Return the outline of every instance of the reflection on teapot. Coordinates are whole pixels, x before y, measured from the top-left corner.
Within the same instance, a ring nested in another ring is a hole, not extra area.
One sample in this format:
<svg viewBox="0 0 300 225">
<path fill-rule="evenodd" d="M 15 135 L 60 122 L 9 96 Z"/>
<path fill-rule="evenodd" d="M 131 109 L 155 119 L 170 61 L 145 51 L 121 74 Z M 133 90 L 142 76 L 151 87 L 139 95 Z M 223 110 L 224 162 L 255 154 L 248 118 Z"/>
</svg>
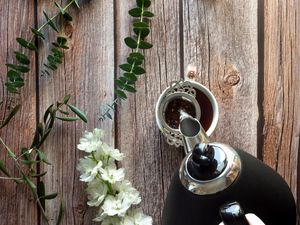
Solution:
<svg viewBox="0 0 300 225">
<path fill-rule="evenodd" d="M 272 169 L 251 155 L 242 150 L 233 148 L 226 144 L 211 141 L 206 131 L 199 121 L 203 110 L 192 91 L 186 88 L 187 91 L 174 91 L 174 86 L 170 86 L 161 96 L 156 108 L 158 125 L 165 136 L 169 139 L 168 143 L 177 143 L 177 145 L 183 145 L 186 155 L 182 162 L 180 167 L 176 172 L 171 182 L 163 211 L 162 225 L 217 225 L 222 221 L 227 225 L 246 225 L 248 224 L 244 213 L 253 213 L 259 217 L 267 225 L 296 225 L 296 207 L 294 198 L 286 182 Z M 168 116 L 164 114 L 169 101 L 175 98 L 179 98 L 194 105 L 196 113 L 192 116 L 179 105 L 177 109 L 180 115 L 179 121 L 179 125 L 177 129 L 169 129 L 167 124 L 162 121 Z M 182 82 L 181 86 L 190 86 L 189 82 Z"/>
</svg>

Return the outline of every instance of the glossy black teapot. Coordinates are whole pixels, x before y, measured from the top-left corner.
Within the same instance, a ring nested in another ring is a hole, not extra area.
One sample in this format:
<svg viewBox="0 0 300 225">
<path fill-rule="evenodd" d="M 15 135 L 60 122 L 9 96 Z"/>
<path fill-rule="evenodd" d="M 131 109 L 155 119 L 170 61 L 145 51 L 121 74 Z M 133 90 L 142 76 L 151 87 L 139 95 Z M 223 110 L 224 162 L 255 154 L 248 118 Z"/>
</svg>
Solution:
<svg viewBox="0 0 300 225">
<path fill-rule="evenodd" d="M 226 225 L 245 225 L 249 224 L 245 217 L 245 213 L 252 213 L 259 217 L 266 225 L 296 225 L 296 207 L 294 198 L 288 186 L 281 176 L 272 169 L 251 155 L 239 149 L 235 149 L 228 145 L 210 140 L 198 119 L 191 116 L 183 110 L 179 109 L 180 113 L 180 123 L 178 129 L 181 135 L 186 155 L 180 167 L 175 173 L 171 182 L 163 210 L 162 225 L 217 225 L 222 222 Z M 192 102 L 192 98 L 185 96 L 186 100 Z M 157 109 L 164 108 L 160 104 Z M 176 97 L 180 96 L 179 92 Z"/>
</svg>

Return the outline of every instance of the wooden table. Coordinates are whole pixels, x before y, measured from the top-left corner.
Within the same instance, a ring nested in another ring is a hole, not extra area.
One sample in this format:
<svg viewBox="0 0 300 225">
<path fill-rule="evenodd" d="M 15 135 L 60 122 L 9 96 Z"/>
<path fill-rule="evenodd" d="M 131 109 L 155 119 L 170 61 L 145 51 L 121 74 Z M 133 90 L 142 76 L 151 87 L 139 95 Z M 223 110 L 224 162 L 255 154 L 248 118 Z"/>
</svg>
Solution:
<svg viewBox="0 0 300 225">
<path fill-rule="evenodd" d="M 48 174 L 44 178 L 48 192 L 59 191 L 59 196 L 56 200 L 48 202 L 47 209 L 50 215 L 56 215 L 60 198 L 65 198 L 67 207 L 64 224 L 92 224 L 91 220 L 96 213 L 86 206 L 85 184 L 80 183 L 76 165 L 81 155 L 75 147 L 84 131 L 99 127 L 106 130 L 108 142 L 117 146 L 127 156 L 120 166 L 126 167 L 126 175 L 134 184 L 141 193 L 143 210 L 154 218 L 154 224 L 160 224 L 161 213 L 171 176 L 182 160 L 183 151 L 167 145 L 155 124 L 154 107 L 159 95 L 170 82 L 181 78 L 187 65 L 192 63 L 198 68 L 197 80 L 208 87 L 216 96 L 220 109 L 219 123 L 212 138 L 246 150 L 259 158 L 279 172 L 290 186 L 296 199 L 300 196 L 299 174 L 300 82 L 300 58 L 299 54 L 300 38 L 300 2 L 296 0 L 192 0 L 186 1 L 154 0 L 151 9 L 156 15 L 151 24 L 153 31 L 148 40 L 155 45 L 152 49 L 145 52 L 147 74 L 139 79 L 136 86 L 138 93 L 133 95 L 118 108 L 113 121 L 98 122 L 99 106 L 111 101 L 113 97 L 114 80 L 120 73 L 118 65 L 124 62 L 129 51 L 123 42 L 124 37 L 131 33 L 130 20 L 127 11 L 136 2 L 120 0 L 94 0 L 82 2 L 81 10 L 74 9 L 70 10 L 74 16 L 73 22 L 65 27 L 71 47 L 66 53 L 63 65 L 54 73 L 49 76 L 40 76 L 40 71 L 50 47 L 41 43 L 37 54 L 31 55 L 32 65 L 32 72 L 26 75 L 26 84 L 22 91 L 21 97 L 23 105 L 21 112 L 7 128 L 1 131 L 1 136 L 9 146 L 17 152 L 21 147 L 29 144 L 36 126 L 47 106 L 66 95 L 71 94 L 71 101 L 88 113 L 89 123 L 58 123 L 53 133 L 43 148 L 53 165 L 47 167 Z M 29 27 L 45 22 L 41 11 L 46 10 L 50 15 L 56 10 L 50 1 L 1 0 L 0 9 L 0 63 L 1 84 L 5 83 L 6 63 L 13 60 L 13 52 L 17 47 L 15 40 L 16 36 L 30 37 Z M 8 181 L 0 181 L 0 225 L 44 224 L 26 188 Z M 13 172 L 13 166 L 2 150 L 0 158 L 5 160 Z M 47 40 L 54 40 L 54 35 L 52 31 L 46 30 Z M 1 91 L 1 100 L 5 99 L 5 92 Z M 4 116 L 5 106 L 0 115 Z"/>
</svg>

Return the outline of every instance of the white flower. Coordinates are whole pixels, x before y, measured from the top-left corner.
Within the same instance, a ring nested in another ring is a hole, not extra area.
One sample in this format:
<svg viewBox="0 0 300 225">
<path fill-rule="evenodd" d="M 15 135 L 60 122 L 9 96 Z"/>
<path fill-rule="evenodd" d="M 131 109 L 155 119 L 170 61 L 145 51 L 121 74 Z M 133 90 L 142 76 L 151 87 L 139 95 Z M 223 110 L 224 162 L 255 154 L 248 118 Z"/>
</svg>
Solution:
<svg viewBox="0 0 300 225">
<path fill-rule="evenodd" d="M 86 203 L 90 206 L 100 206 L 106 196 L 107 192 L 108 189 L 106 184 L 105 184 L 99 179 L 95 179 L 95 180 L 91 182 L 88 184 L 88 188 L 86 190 L 88 194 L 88 199 L 90 200 Z"/>
<path fill-rule="evenodd" d="M 118 225 L 120 224 L 120 220 L 122 220 L 118 217 L 107 217 L 102 221 L 101 225 Z"/>
<path fill-rule="evenodd" d="M 105 200 L 101 208 L 102 208 L 103 212 L 102 212 L 101 216 L 106 216 L 104 215 L 111 216 L 116 216 L 123 217 L 126 213 L 130 205 L 129 205 L 121 200 L 123 199 L 117 199 L 119 198 L 111 195 L 108 195 L 105 199 Z"/>
<path fill-rule="evenodd" d="M 123 159 L 124 155 L 125 154 L 121 153 L 118 149 L 113 148 L 113 147 L 108 145 L 105 143 L 103 143 L 101 147 L 102 147 L 102 151 L 105 156 L 109 156 L 111 158 L 117 161 L 121 161 Z"/>
<path fill-rule="evenodd" d="M 92 131 L 94 132 L 85 132 L 85 133 L 84 137 L 80 139 L 80 143 L 77 147 L 78 149 L 89 153 L 97 150 L 101 147 L 102 143 L 102 139 L 104 135 L 104 131 L 100 129 L 96 128 Z"/>
<path fill-rule="evenodd" d="M 122 199 L 123 202 L 129 205 L 136 205 L 140 203 L 141 202 L 141 198 L 139 193 L 132 185 L 128 180 L 124 180 L 124 181 L 117 183 L 114 188 L 118 191 L 117 197 L 119 198 L 117 199 Z"/>
<path fill-rule="evenodd" d="M 106 181 L 107 181 L 112 184 L 117 183 L 115 182 L 122 181 L 124 179 L 125 173 L 124 175 L 124 170 L 123 168 L 117 169 L 109 167 L 105 168 L 100 168 L 101 178 Z"/>
<path fill-rule="evenodd" d="M 81 173 L 80 180 L 84 182 L 90 182 L 95 179 L 102 166 L 103 165 L 101 161 L 97 162 L 89 157 L 85 157 L 81 159 L 80 159 L 79 163 L 77 167 L 78 171 Z"/>
<path fill-rule="evenodd" d="M 127 213 L 129 214 L 125 216 L 120 223 L 120 225 L 152 225 L 153 222 L 151 217 L 144 214 L 143 214 L 142 210 L 138 209 L 134 210 L 131 210 Z"/>
</svg>

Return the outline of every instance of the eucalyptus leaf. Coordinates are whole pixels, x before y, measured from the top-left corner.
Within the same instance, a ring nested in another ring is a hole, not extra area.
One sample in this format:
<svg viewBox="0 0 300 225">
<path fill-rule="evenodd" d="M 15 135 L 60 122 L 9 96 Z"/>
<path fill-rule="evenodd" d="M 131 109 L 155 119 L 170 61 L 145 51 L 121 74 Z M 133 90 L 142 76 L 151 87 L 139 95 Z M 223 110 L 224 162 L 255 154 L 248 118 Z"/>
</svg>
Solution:
<svg viewBox="0 0 300 225">
<path fill-rule="evenodd" d="M 140 41 L 140 43 L 139 47 L 142 49 L 149 49 L 153 47 L 153 45 L 145 41 Z"/>
<path fill-rule="evenodd" d="M 59 210 L 59 214 L 57 220 L 56 225 L 60 225 L 62 221 L 63 217 L 65 213 L 65 204 L 63 200 L 61 200 L 61 202 Z"/>
<path fill-rule="evenodd" d="M 63 15 L 63 18 L 67 21 L 72 21 L 73 19 L 71 15 L 69 13 L 65 12 Z"/>
<path fill-rule="evenodd" d="M 50 193 L 52 194 L 48 194 L 44 196 L 38 197 L 41 199 L 49 200 L 53 199 L 57 197 L 58 193 Z"/>
<path fill-rule="evenodd" d="M 67 105 L 71 110 L 72 111 L 83 121 L 86 123 L 88 122 L 86 121 L 88 121 L 86 116 L 85 113 L 84 113 L 79 109 L 75 106 L 68 103 Z"/>
<path fill-rule="evenodd" d="M 54 1 L 55 6 L 59 9 L 61 14 L 64 15 L 65 14 L 65 10 L 61 7 L 59 3 L 55 2 Z"/>
<path fill-rule="evenodd" d="M 16 105 L 11 111 L 10 111 L 8 115 L 3 122 L 0 127 L 0 129 L 6 126 L 10 121 L 16 114 L 20 109 L 21 108 L 21 104 Z"/>
<path fill-rule="evenodd" d="M 138 43 L 137 42 L 137 41 L 130 37 L 128 37 L 124 39 L 125 44 L 129 47 L 133 49 L 136 48 L 137 48 Z"/>
<path fill-rule="evenodd" d="M 32 33 L 38 37 L 43 38 L 41 39 L 45 40 L 45 37 L 43 33 L 42 33 L 38 30 L 34 28 L 31 28 Z"/>
<path fill-rule="evenodd" d="M 137 0 L 137 4 L 139 7 L 143 7 L 147 8 L 150 7 L 151 3 L 151 1 L 149 0 Z"/>
<path fill-rule="evenodd" d="M 29 177 L 24 174 L 23 177 L 25 181 L 30 187 L 32 189 L 36 189 L 36 185 L 31 181 Z"/>
<path fill-rule="evenodd" d="M 59 32 L 56 26 L 49 16 L 47 14 L 44 10 L 43 13 L 46 19 L 49 26 L 53 28 L 56 32 Z"/>
<path fill-rule="evenodd" d="M 136 35 L 141 36 L 141 40 L 142 39 L 146 38 L 149 34 L 150 33 L 150 29 L 148 28 L 134 28 L 133 30 Z"/>
<path fill-rule="evenodd" d="M 37 178 L 42 177 L 47 174 L 47 171 L 44 172 L 39 174 L 33 173 L 29 175 L 32 177 L 33 177 Z"/>
<path fill-rule="evenodd" d="M 138 91 L 132 86 L 127 84 L 126 83 L 123 87 L 126 91 L 134 93 Z"/>
<path fill-rule="evenodd" d="M 15 51 L 16 58 L 19 62 L 23 64 L 28 65 L 30 64 L 30 61 L 26 55 L 21 52 Z"/>
<path fill-rule="evenodd" d="M 126 79 L 132 82 L 133 82 L 137 81 L 137 77 L 132 73 L 125 73 L 123 74 Z"/>
<path fill-rule="evenodd" d="M 129 64 L 123 64 L 119 66 L 121 69 L 127 72 L 131 72 L 132 68 L 133 67 Z"/>
<path fill-rule="evenodd" d="M 11 64 L 6 64 L 6 66 L 19 72 L 26 73 L 30 71 L 30 69 L 26 66 Z"/>
<path fill-rule="evenodd" d="M 139 29 L 149 28 L 149 25 L 145 22 L 139 22 L 141 21 L 133 23 L 133 27 Z"/>
<path fill-rule="evenodd" d="M 81 119 L 78 117 L 62 117 L 56 116 L 56 118 L 62 121 L 71 122 L 76 121 Z"/>
<path fill-rule="evenodd" d="M 129 54 L 129 57 L 136 58 L 142 60 L 144 60 L 144 57 L 141 53 L 137 52 L 133 52 Z"/>
<path fill-rule="evenodd" d="M 0 169 L 6 176 L 11 177 L 11 176 L 6 167 L 4 161 L 0 160 Z"/>
<path fill-rule="evenodd" d="M 144 74 L 146 72 L 145 69 L 144 69 L 141 67 L 138 66 L 133 68 L 133 73 L 139 75 Z"/>
<path fill-rule="evenodd" d="M 134 8 L 130 10 L 129 9 L 129 13 L 128 11 L 129 15 L 130 15 L 134 17 L 140 17 L 142 14 L 142 9 L 140 8 Z"/>
<path fill-rule="evenodd" d="M 43 181 L 40 181 L 38 187 L 38 197 L 40 198 L 41 196 L 45 196 L 45 186 Z M 43 209 L 45 210 L 45 199 L 40 199 L 40 203 L 41 203 Z"/>
<path fill-rule="evenodd" d="M 135 65 L 141 65 L 143 62 L 144 61 L 136 58 L 130 57 L 128 57 L 127 60 L 128 63 L 132 65 L 134 64 Z"/>
<path fill-rule="evenodd" d="M 116 95 L 122 99 L 127 99 L 127 96 L 124 91 L 118 89 L 114 92 L 116 92 Z"/>
<path fill-rule="evenodd" d="M 31 42 L 29 42 L 22 38 L 18 37 L 17 36 L 16 40 L 20 45 L 30 50 L 32 50 L 37 51 L 37 47 Z"/>
<path fill-rule="evenodd" d="M 71 96 L 72 95 L 67 95 L 63 98 L 63 102 L 66 104 L 67 104 Z"/>
<path fill-rule="evenodd" d="M 154 17 L 154 14 L 152 12 L 148 11 L 144 11 L 143 14 L 143 16 L 148 17 Z"/>
</svg>

